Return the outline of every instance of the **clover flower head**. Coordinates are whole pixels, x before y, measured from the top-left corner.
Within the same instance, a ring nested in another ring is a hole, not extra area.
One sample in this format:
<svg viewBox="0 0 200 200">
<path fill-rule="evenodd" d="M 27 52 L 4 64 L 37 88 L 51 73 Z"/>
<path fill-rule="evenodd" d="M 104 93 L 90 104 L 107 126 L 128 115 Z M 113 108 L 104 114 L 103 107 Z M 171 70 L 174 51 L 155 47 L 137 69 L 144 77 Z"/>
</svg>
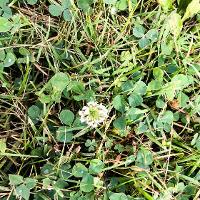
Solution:
<svg viewBox="0 0 200 200">
<path fill-rule="evenodd" d="M 80 112 L 79 110 L 80 120 L 82 123 L 84 122 L 89 126 L 94 128 L 98 126 L 105 121 L 108 116 L 108 111 L 104 105 L 96 103 L 97 102 L 89 102 L 86 107 L 85 105 Z"/>
</svg>

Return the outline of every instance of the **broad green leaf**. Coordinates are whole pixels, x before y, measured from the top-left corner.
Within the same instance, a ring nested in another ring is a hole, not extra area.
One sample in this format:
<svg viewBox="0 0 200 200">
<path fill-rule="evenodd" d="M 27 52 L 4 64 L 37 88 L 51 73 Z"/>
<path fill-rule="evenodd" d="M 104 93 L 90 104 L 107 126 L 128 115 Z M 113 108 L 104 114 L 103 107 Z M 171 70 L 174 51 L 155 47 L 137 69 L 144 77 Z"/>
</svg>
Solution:
<svg viewBox="0 0 200 200">
<path fill-rule="evenodd" d="M 59 116 L 59 117 L 63 124 L 71 126 L 72 122 L 73 124 L 74 118 L 74 113 L 69 110 L 64 110 L 66 109 L 62 110 Z"/>
<path fill-rule="evenodd" d="M 142 38 L 144 36 L 145 32 L 145 28 L 141 25 L 136 25 L 133 29 L 133 35 L 138 38 Z"/>
<path fill-rule="evenodd" d="M 78 163 L 74 165 L 72 171 L 72 175 L 76 177 L 82 177 L 88 173 L 88 169 L 82 164 L 80 163 Z"/>
<path fill-rule="evenodd" d="M 61 5 L 57 5 L 51 4 L 49 7 L 49 12 L 50 12 L 52 16 L 56 16 L 56 17 L 61 15 L 63 11 L 63 7 Z"/>
<path fill-rule="evenodd" d="M 114 5 L 116 4 L 117 0 L 102 0 L 105 2 L 103 3 Z"/>
<path fill-rule="evenodd" d="M 4 67 L 9 67 L 15 63 L 16 59 L 15 55 L 13 54 L 14 53 L 8 52 L 4 61 Z"/>
<path fill-rule="evenodd" d="M 147 39 L 151 40 L 151 42 L 156 42 L 158 38 L 158 30 L 154 29 L 152 29 L 148 31 L 145 35 Z"/>
<path fill-rule="evenodd" d="M 124 112 L 125 110 L 125 102 L 126 104 L 124 97 L 122 95 L 118 95 L 115 97 L 114 98 L 112 102 L 113 105 L 115 109 L 121 112 Z"/>
<path fill-rule="evenodd" d="M 182 92 L 181 91 L 178 95 L 178 102 L 180 107 L 186 107 L 187 105 L 188 100 L 189 102 L 189 97 L 185 94 Z"/>
<path fill-rule="evenodd" d="M 174 119 L 173 114 L 171 111 L 165 111 L 163 115 L 161 116 L 159 120 L 161 121 L 159 122 L 170 124 L 172 123 Z"/>
<path fill-rule="evenodd" d="M 78 7 L 84 11 L 85 12 L 87 12 L 90 8 L 90 6 L 93 2 L 93 0 L 77 0 Z"/>
<path fill-rule="evenodd" d="M 128 200 L 129 198 L 123 193 L 113 193 L 109 196 L 109 200 Z"/>
<path fill-rule="evenodd" d="M 68 132 L 68 128 L 66 126 L 62 126 L 60 127 L 59 127 L 56 133 L 56 140 L 60 142 L 68 142 L 72 141 L 73 137 L 73 135 L 70 129 Z"/>
<path fill-rule="evenodd" d="M 25 184 L 28 189 L 31 189 L 35 187 L 37 183 L 37 180 L 33 178 L 25 178 L 24 184 Z"/>
<path fill-rule="evenodd" d="M 126 10 L 128 6 L 128 1 L 126 0 L 121 0 L 117 1 L 116 5 L 115 5 L 117 9 L 122 10 Z"/>
<path fill-rule="evenodd" d="M 30 54 L 29 50 L 25 49 L 27 48 L 21 47 L 19 49 L 19 53 L 24 56 L 29 56 Z"/>
<path fill-rule="evenodd" d="M 12 28 L 12 24 L 7 18 L 1 17 L 0 18 L 0 32 L 7 32 Z"/>
<path fill-rule="evenodd" d="M 125 130 L 126 126 L 126 121 L 125 117 L 120 117 L 116 119 L 115 119 L 113 123 L 113 126 L 117 129 L 121 130 Z"/>
<path fill-rule="evenodd" d="M 46 95 L 42 93 L 40 94 L 39 95 L 39 100 L 43 103 L 50 103 L 52 100 L 50 96 L 51 95 Z"/>
<path fill-rule="evenodd" d="M 9 180 L 11 185 L 18 185 L 22 183 L 23 183 L 23 177 L 19 175 L 17 175 L 9 174 Z"/>
<path fill-rule="evenodd" d="M 54 185 L 53 183 L 53 186 L 56 190 L 63 189 L 67 186 L 68 186 L 68 183 L 66 182 L 62 179 L 58 179 Z"/>
<path fill-rule="evenodd" d="M 139 81 L 135 83 L 133 92 L 134 92 L 141 95 L 141 96 L 145 94 L 146 94 L 147 87 L 145 83 L 143 81 Z"/>
<path fill-rule="evenodd" d="M 90 192 L 94 190 L 94 177 L 89 174 L 85 174 L 87 175 L 84 175 L 80 183 L 80 190 L 84 192 Z"/>
<path fill-rule="evenodd" d="M 48 178 L 46 178 L 42 180 L 42 188 L 44 189 L 48 189 L 51 184 L 52 181 Z"/>
<path fill-rule="evenodd" d="M 89 173 L 93 174 L 97 174 L 101 173 L 104 167 L 104 163 L 100 160 L 98 159 L 94 159 L 90 161 L 89 172 Z"/>
<path fill-rule="evenodd" d="M 9 3 L 9 0 L 0 0 L 0 7 L 2 7 L 6 6 L 7 3 Z"/>
<path fill-rule="evenodd" d="M 158 0 L 159 5 L 160 4 L 164 11 L 165 10 L 166 11 L 170 9 L 171 7 L 172 9 L 172 6 L 173 0 Z"/>
<path fill-rule="evenodd" d="M 147 110 L 143 110 L 136 108 L 133 107 L 129 109 L 127 113 L 128 119 L 133 121 L 138 119 L 143 116 L 143 115 L 146 111 Z"/>
<path fill-rule="evenodd" d="M 156 107 L 159 108 L 163 108 L 167 105 L 166 104 L 162 99 L 158 98 L 156 101 Z"/>
<path fill-rule="evenodd" d="M 51 174 L 53 171 L 53 165 L 48 163 L 46 163 L 41 169 L 41 174 L 46 175 Z"/>
<path fill-rule="evenodd" d="M 6 149 L 6 141 L 4 139 L 0 139 L 0 153 L 5 153 Z"/>
<path fill-rule="evenodd" d="M 27 0 L 27 3 L 31 5 L 32 5 L 36 4 L 38 0 Z"/>
<path fill-rule="evenodd" d="M 157 67 L 153 69 L 153 74 L 154 78 L 160 81 L 161 83 L 163 80 L 164 73 L 163 70 L 158 67 Z"/>
<path fill-rule="evenodd" d="M 61 6 L 62 4 L 63 9 L 67 9 L 71 7 L 71 0 L 62 0 Z"/>
<path fill-rule="evenodd" d="M 29 200 L 30 193 L 30 189 L 26 187 L 27 186 L 23 184 L 17 187 L 16 188 L 16 192 L 17 196 L 24 198 L 25 200 Z"/>
<path fill-rule="evenodd" d="M 174 84 L 176 89 L 179 90 L 177 89 L 181 89 L 185 88 L 194 83 L 194 78 L 192 76 L 181 74 L 177 74 L 179 75 L 175 75 L 172 79 L 171 82 Z"/>
<path fill-rule="evenodd" d="M 135 131 L 137 135 L 138 135 L 147 131 L 148 130 L 148 126 L 143 122 L 140 122 L 137 128 L 136 127 L 136 131 Z"/>
<path fill-rule="evenodd" d="M 139 45 L 140 48 L 144 48 L 148 46 L 150 44 L 150 40 L 148 38 L 147 39 L 145 35 L 144 37 L 143 37 L 138 41 Z"/>
<path fill-rule="evenodd" d="M 81 82 L 75 81 L 71 81 L 68 86 L 68 90 L 70 90 L 75 93 L 78 94 L 84 94 L 85 90 L 85 87 L 83 83 Z"/>
<path fill-rule="evenodd" d="M 28 114 L 31 119 L 38 119 L 41 113 L 41 111 L 36 105 L 32 105 L 28 110 Z"/>
<path fill-rule="evenodd" d="M 183 26 L 183 22 L 180 15 L 175 12 L 172 12 L 168 18 L 167 23 L 168 26 L 171 33 L 176 37 L 178 37 L 180 34 Z"/>
<path fill-rule="evenodd" d="M 71 21 L 72 17 L 72 15 L 69 9 L 65 9 L 67 10 L 64 10 L 63 15 L 64 20 L 67 21 Z"/>
<path fill-rule="evenodd" d="M 186 21 L 185 20 L 192 17 L 200 11 L 200 4 L 199 0 L 192 0 L 189 4 L 186 9 L 186 11 L 183 17 L 182 21 Z"/>
<path fill-rule="evenodd" d="M 67 180 L 71 175 L 71 168 L 70 170 L 71 166 L 68 164 L 63 164 L 60 168 L 59 173 L 59 177 L 64 180 Z"/>
<path fill-rule="evenodd" d="M 132 107 L 135 107 L 141 105 L 143 101 L 143 97 L 142 99 L 141 95 L 137 94 L 138 93 L 133 92 L 128 98 L 129 105 Z"/>
<path fill-rule="evenodd" d="M 3 6 L 2 9 L 3 9 L 3 13 L 2 17 L 7 18 L 8 19 L 12 17 L 12 11 L 10 7 L 8 6 Z M 14 23 L 13 24 L 14 26 Z"/>
<path fill-rule="evenodd" d="M 153 162 L 153 158 L 152 153 L 148 150 L 142 147 L 142 149 L 141 147 L 137 154 L 136 163 L 137 161 L 138 166 L 145 168 L 152 164 Z"/>
<path fill-rule="evenodd" d="M 4 60 L 6 56 L 6 54 L 4 50 L 0 50 L 0 61 L 4 61 Z"/>
<path fill-rule="evenodd" d="M 59 72 L 55 74 L 50 80 L 50 82 L 52 86 L 55 91 L 62 91 L 66 88 L 69 83 L 69 79 L 68 75 L 64 74 L 66 73 Z"/>
<path fill-rule="evenodd" d="M 148 91 L 160 90 L 162 86 L 161 81 L 157 80 L 153 80 L 151 81 L 150 81 L 148 85 L 147 90 Z"/>
</svg>

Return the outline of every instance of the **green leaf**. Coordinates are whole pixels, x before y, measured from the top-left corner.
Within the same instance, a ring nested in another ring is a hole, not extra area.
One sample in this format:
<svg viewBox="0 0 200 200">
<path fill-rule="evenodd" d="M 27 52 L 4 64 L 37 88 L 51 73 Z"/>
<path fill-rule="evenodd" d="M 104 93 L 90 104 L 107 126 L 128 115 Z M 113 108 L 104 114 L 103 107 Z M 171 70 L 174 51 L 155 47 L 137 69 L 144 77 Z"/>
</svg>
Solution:
<svg viewBox="0 0 200 200">
<path fill-rule="evenodd" d="M 192 17 L 200 11 L 200 4 L 199 0 L 192 0 L 189 4 L 186 9 L 186 11 L 183 17 L 182 21 L 186 21 L 185 20 Z"/>
<path fill-rule="evenodd" d="M 143 81 L 139 81 L 135 83 L 133 92 L 134 92 L 141 95 L 141 96 L 145 94 L 146 94 L 147 87 L 145 83 Z"/>
<path fill-rule="evenodd" d="M 114 5 L 116 4 L 117 0 L 104 0 L 104 3 Z"/>
<path fill-rule="evenodd" d="M 56 137 L 57 141 L 62 142 L 71 142 L 73 138 L 73 135 L 70 129 L 68 132 L 68 128 L 66 126 L 62 126 L 60 127 L 59 127 L 56 133 Z"/>
<path fill-rule="evenodd" d="M 161 81 L 157 80 L 153 80 L 151 81 L 150 81 L 148 85 L 147 90 L 148 91 L 160 90 L 162 86 Z"/>
<path fill-rule="evenodd" d="M 36 4 L 38 0 L 27 0 L 27 3 L 31 5 L 32 5 Z"/>
<path fill-rule="evenodd" d="M 66 73 L 59 72 L 55 74 L 50 80 L 50 82 L 54 90 L 58 91 L 62 91 L 66 88 L 69 83 L 69 79 L 68 75 L 64 74 Z"/>
<path fill-rule="evenodd" d="M 63 7 L 61 5 L 57 5 L 51 4 L 49 7 L 49 11 L 51 14 L 51 15 L 56 17 L 61 15 L 63 11 Z"/>
<path fill-rule="evenodd" d="M 9 67 L 15 63 L 16 59 L 15 55 L 13 54 L 14 53 L 8 52 L 4 61 L 4 67 Z"/>
<path fill-rule="evenodd" d="M 125 100 L 123 96 L 122 95 L 118 95 L 115 97 L 114 98 L 112 102 L 113 105 L 115 109 L 121 112 L 124 112 L 125 110 Z"/>
<path fill-rule="evenodd" d="M 28 188 L 23 184 L 17 187 L 16 188 L 16 192 L 17 196 L 24 198 L 25 200 L 29 200 L 30 194 L 30 189 Z"/>
<path fill-rule="evenodd" d="M 69 84 L 68 89 L 77 94 L 84 94 L 85 90 L 85 87 L 83 83 L 81 82 L 75 81 L 73 81 Z"/>
<path fill-rule="evenodd" d="M 174 119 L 173 114 L 171 111 L 165 111 L 163 115 L 160 117 L 159 121 L 163 123 L 171 124 L 172 123 Z"/>
<path fill-rule="evenodd" d="M 46 175 L 51 174 L 53 171 L 53 165 L 48 163 L 46 163 L 41 169 L 41 174 Z"/>
<path fill-rule="evenodd" d="M 43 188 L 42 186 L 43 189 L 48 189 L 51 184 L 52 181 L 48 178 L 46 178 L 42 180 L 43 184 Z"/>
<path fill-rule="evenodd" d="M 101 173 L 104 167 L 104 163 L 100 160 L 98 159 L 94 159 L 90 161 L 89 172 L 89 173 L 93 174 L 97 174 Z"/>
<path fill-rule="evenodd" d="M 11 185 L 18 185 L 22 183 L 23 183 L 23 177 L 19 175 L 17 175 L 9 174 L 9 180 Z"/>
<path fill-rule="evenodd" d="M 174 84 L 176 89 L 177 90 L 185 88 L 194 83 L 194 78 L 192 76 L 181 74 L 177 74 L 179 75 L 175 75 L 172 79 L 172 81 L 171 79 L 172 84 Z"/>
<path fill-rule="evenodd" d="M 82 164 L 80 163 L 78 163 L 74 165 L 72 171 L 72 175 L 76 177 L 82 177 L 88 173 L 88 169 Z"/>
<path fill-rule="evenodd" d="M 122 10 L 122 11 L 127 9 L 128 5 L 128 1 L 126 0 L 120 0 L 118 1 L 117 1 L 116 5 L 115 5 L 117 9 Z"/>
<path fill-rule="evenodd" d="M 163 70 L 158 67 L 157 67 L 153 69 L 153 74 L 154 78 L 161 82 L 163 81 L 163 78 L 164 74 Z"/>
<path fill-rule="evenodd" d="M 172 8 L 172 6 L 173 0 L 158 0 L 158 2 L 161 6 L 163 9 L 164 10 L 166 11 Z"/>
<path fill-rule="evenodd" d="M 80 190 L 84 192 L 90 192 L 94 190 L 94 180 L 93 176 L 89 175 L 91 174 L 87 174 L 85 175 L 84 175 L 80 183 Z"/>
<path fill-rule="evenodd" d="M 141 25 L 136 25 L 133 29 L 133 35 L 138 38 L 142 38 L 144 36 L 145 32 L 145 28 Z"/>
<path fill-rule="evenodd" d="M 71 21 L 72 19 L 72 15 L 69 9 L 65 9 L 67 10 L 64 10 L 63 15 L 64 20 L 67 21 Z"/>
<path fill-rule="evenodd" d="M 0 32 L 6 32 L 10 31 L 10 30 L 12 27 L 12 23 L 9 21 L 7 21 L 9 20 L 3 17 L 0 17 Z"/>
<path fill-rule="evenodd" d="M 179 106 L 182 107 L 186 107 L 187 105 L 188 100 L 189 102 L 189 97 L 185 94 L 183 92 L 179 92 L 178 96 L 177 100 L 178 99 Z"/>
<path fill-rule="evenodd" d="M 142 37 L 139 41 L 139 47 L 141 48 L 145 48 L 146 47 L 150 44 L 150 40 L 144 36 L 145 37 Z"/>
<path fill-rule="evenodd" d="M 73 124 L 74 118 L 74 113 L 69 110 L 62 110 L 59 116 L 60 119 L 63 124 L 71 126 L 72 122 Z"/>
<path fill-rule="evenodd" d="M 147 39 L 151 40 L 151 42 L 156 42 L 158 39 L 158 30 L 154 29 L 152 29 L 148 31 L 145 35 Z"/>
<path fill-rule="evenodd" d="M 0 0 L 0 7 L 2 7 L 6 6 L 7 3 L 9 3 L 9 0 Z"/>
<path fill-rule="evenodd" d="M 156 107 L 159 108 L 164 108 L 166 104 L 162 99 L 158 98 L 156 101 Z"/>
<path fill-rule="evenodd" d="M 62 4 L 63 9 L 67 9 L 71 7 L 71 1 L 69 0 L 62 0 L 61 6 Z"/>
<path fill-rule="evenodd" d="M 135 107 L 141 105 L 143 101 L 143 97 L 142 99 L 141 95 L 138 94 L 134 92 L 134 93 L 131 94 L 128 98 L 129 105 L 132 107 Z"/>
<path fill-rule="evenodd" d="M 109 200 L 128 200 L 129 198 L 123 193 L 113 193 L 109 196 Z"/>
<path fill-rule="evenodd" d="M 113 123 L 113 126 L 117 129 L 121 130 L 125 130 L 126 126 L 126 121 L 125 117 L 120 117 L 116 119 L 115 119 Z"/>
<path fill-rule="evenodd" d="M 137 154 L 137 156 L 136 161 L 139 166 L 145 168 L 152 164 L 153 162 L 153 158 L 152 153 L 148 150 L 142 147 L 141 147 Z"/>
<path fill-rule="evenodd" d="M 3 13 L 2 17 L 7 18 L 8 19 L 12 17 L 12 11 L 10 7 L 8 6 L 3 6 L 2 9 L 3 9 Z M 14 23 L 13 24 L 14 26 Z"/>
<path fill-rule="evenodd" d="M 6 149 L 6 141 L 4 139 L 0 139 L 0 153 L 5 153 Z"/>
<path fill-rule="evenodd" d="M 134 121 L 138 119 L 143 116 L 143 115 L 146 111 L 147 110 L 143 110 L 136 108 L 133 107 L 129 109 L 127 113 L 127 115 L 129 119 L 130 120 Z"/>
<path fill-rule="evenodd" d="M 0 50 L 0 61 L 4 61 L 4 60 L 6 56 L 6 54 L 4 50 Z"/>
<path fill-rule="evenodd" d="M 41 113 L 41 111 L 36 105 L 32 105 L 28 110 L 28 114 L 31 119 L 38 119 Z"/>
<path fill-rule="evenodd" d="M 30 54 L 30 53 L 26 48 L 22 47 L 19 48 L 19 53 L 24 56 L 29 56 Z"/>
<path fill-rule="evenodd" d="M 169 17 L 167 21 L 167 24 L 171 33 L 176 37 L 178 37 L 180 34 L 183 26 L 183 22 L 180 15 L 175 12 L 172 12 Z"/>
<path fill-rule="evenodd" d="M 160 81 L 164 81 L 163 80 L 164 73 L 163 70 L 158 67 L 155 67 L 153 70 L 153 74 L 154 78 Z"/>
<path fill-rule="evenodd" d="M 25 184 L 28 189 L 31 189 L 35 187 L 37 183 L 37 180 L 32 178 L 25 178 L 24 184 Z"/>
<path fill-rule="evenodd" d="M 85 12 L 87 12 L 90 8 L 90 6 L 93 2 L 93 0 L 77 0 L 78 7 L 84 11 Z"/>
</svg>

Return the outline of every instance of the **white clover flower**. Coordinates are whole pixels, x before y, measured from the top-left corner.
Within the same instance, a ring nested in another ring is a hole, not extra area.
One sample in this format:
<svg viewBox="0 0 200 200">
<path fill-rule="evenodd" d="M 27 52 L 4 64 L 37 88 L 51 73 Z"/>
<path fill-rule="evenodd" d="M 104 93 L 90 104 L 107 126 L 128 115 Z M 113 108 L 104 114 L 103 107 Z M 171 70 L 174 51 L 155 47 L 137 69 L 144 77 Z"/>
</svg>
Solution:
<svg viewBox="0 0 200 200">
<path fill-rule="evenodd" d="M 103 104 L 98 104 L 95 102 L 89 102 L 86 107 L 85 105 L 80 112 L 79 110 L 80 120 L 82 123 L 84 122 L 89 126 L 94 128 L 98 126 L 105 121 L 108 116 L 108 111 L 105 106 L 101 105 Z"/>
</svg>

